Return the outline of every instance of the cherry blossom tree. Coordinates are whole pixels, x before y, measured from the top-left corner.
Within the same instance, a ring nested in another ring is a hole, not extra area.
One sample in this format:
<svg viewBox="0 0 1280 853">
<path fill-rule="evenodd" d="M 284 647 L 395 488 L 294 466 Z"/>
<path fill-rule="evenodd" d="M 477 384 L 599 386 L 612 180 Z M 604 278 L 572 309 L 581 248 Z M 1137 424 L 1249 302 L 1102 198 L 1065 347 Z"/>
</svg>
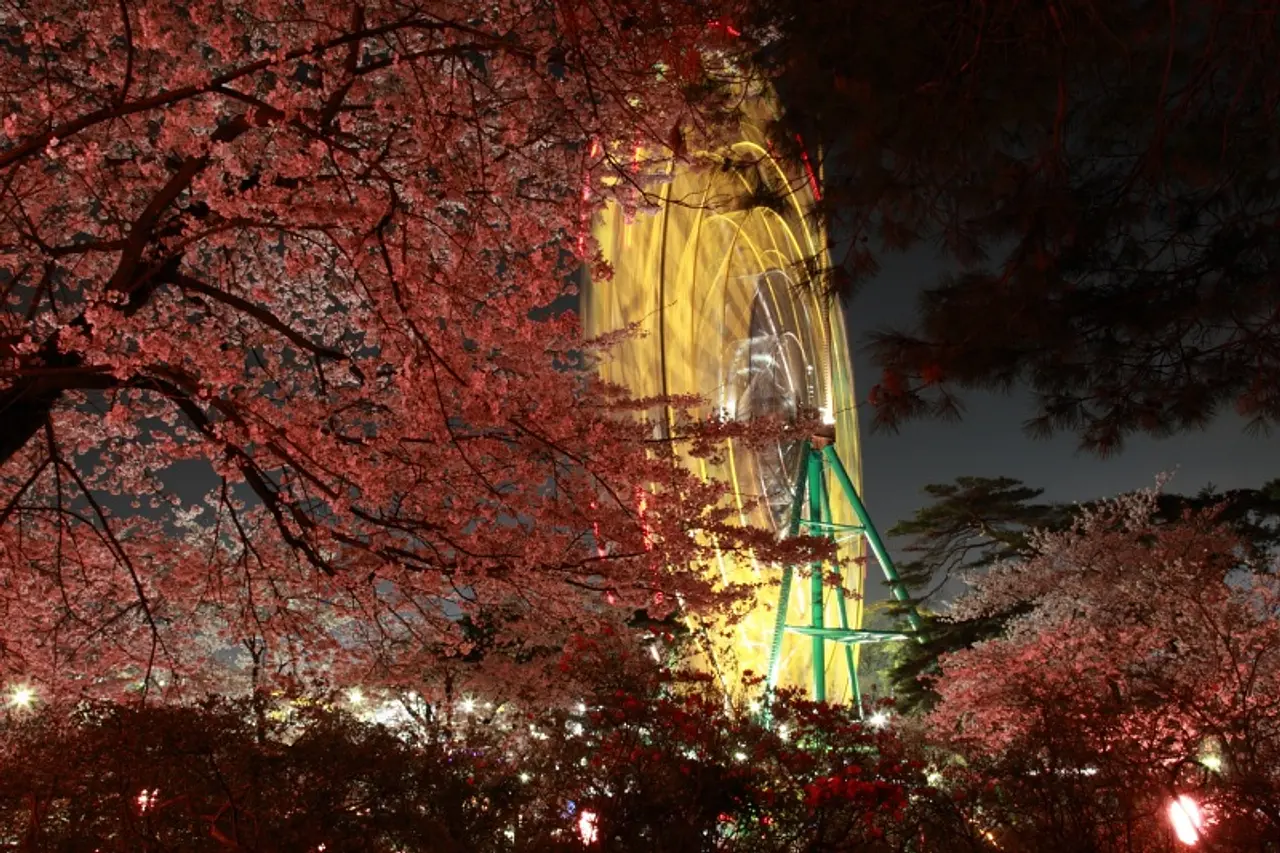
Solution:
<svg viewBox="0 0 1280 853">
<path fill-rule="evenodd" d="M 1003 636 L 943 657 L 936 687 L 942 699 L 929 719 L 932 730 L 962 754 L 1000 765 L 1003 784 L 1015 790 L 1046 790 L 1041 777 L 1054 777 L 1054 796 L 1075 787 L 1080 824 L 1112 838 L 1095 837 L 1095 849 L 1123 849 L 1134 832 L 1168 839 L 1164 808 L 1177 793 L 1195 793 L 1222 834 L 1229 834 L 1245 849 L 1263 849 L 1253 842 L 1280 834 L 1280 777 L 1276 771 L 1280 747 L 1280 592 L 1273 574 L 1245 568 L 1246 540 L 1213 511 L 1188 512 L 1180 522 L 1159 521 L 1157 495 L 1148 491 L 1085 510 L 1067 531 L 1035 535 L 1028 558 L 998 565 L 981 576 L 955 606 L 959 618 L 976 618 L 1024 604 L 1026 612 L 1013 618 Z"/>
<path fill-rule="evenodd" d="M 681 475 L 629 409 L 644 410 L 580 369 L 594 347 L 579 338 L 575 317 L 551 311 L 579 260 L 593 260 L 584 228 L 610 185 L 634 206 L 643 168 L 629 156 L 636 139 L 669 139 L 670 127 L 713 121 L 719 97 L 699 65 L 725 36 L 698 3 L 615 0 L 375 1 L 228 0 L 211 3 L 44 1 L 15 3 L 0 14 L 0 89 L 3 100 L 0 212 L 0 418 L 0 677 L 55 694 L 194 689 L 235 668 L 255 683 L 314 676 L 382 683 L 418 682 L 424 670 L 450 660 L 461 679 L 481 659 L 489 671 L 547 660 L 564 637 L 639 608 L 730 606 L 742 590 L 715 588 L 698 567 L 708 547 L 769 549 L 762 534 L 735 529 L 721 486 Z M 179 478 L 209 486 L 203 501 L 183 500 L 173 486 Z"/>
</svg>

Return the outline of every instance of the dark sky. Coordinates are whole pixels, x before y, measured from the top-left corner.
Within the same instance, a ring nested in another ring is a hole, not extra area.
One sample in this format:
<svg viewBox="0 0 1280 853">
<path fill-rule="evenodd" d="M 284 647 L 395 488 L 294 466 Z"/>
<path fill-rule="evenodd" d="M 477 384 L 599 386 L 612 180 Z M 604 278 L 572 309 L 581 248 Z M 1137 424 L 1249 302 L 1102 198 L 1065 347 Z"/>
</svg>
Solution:
<svg viewBox="0 0 1280 853">
<path fill-rule="evenodd" d="M 1185 433 L 1161 440 L 1133 436 L 1119 455 L 1104 459 L 1077 451 L 1075 437 L 1063 434 L 1047 440 L 1028 438 L 1021 425 L 1032 413 L 1031 402 L 1026 395 L 973 394 L 965 397 L 966 415 L 961 423 L 918 422 L 905 425 L 898 434 L 870 431 L 870 413 L 861 413 L 865 501 L 881 533 L 923 504 L 922 487 L 929 483 L 946 482 L 963 475 L 1008 476 L 1045 489 L 1045 499 L 1061 501 L 1087 500 L 1151 485 L 1160 472 L 1174 473 L 1169 490 L 1192 494 L 1211 482 L 1221 489 L 1255 487 L 1280 475 L 1280 435 L 1252 437 L 1242 430 L 1243 422 L 1233 413 L 1221 416 L 1206 431 Z M 905 254 L 882 259 L 882 273 L 859 293 L 847 308 L 858 395 L 862 400 L 879 376 L 865 351 L 869 332 L 887 326 L 910 327 L 918 289 L 934 280 L 942 269 L 927 246 Z M 889 540 L 890 551 L 897 554 L 903 543 Z"/>
</svg>

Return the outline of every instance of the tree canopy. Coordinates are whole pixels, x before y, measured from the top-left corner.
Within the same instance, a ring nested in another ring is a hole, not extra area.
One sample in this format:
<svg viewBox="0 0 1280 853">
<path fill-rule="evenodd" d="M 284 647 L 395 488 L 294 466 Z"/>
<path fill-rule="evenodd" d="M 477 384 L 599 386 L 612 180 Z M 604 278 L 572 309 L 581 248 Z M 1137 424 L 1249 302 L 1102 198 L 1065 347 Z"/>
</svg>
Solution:
<svg viewBox="0 0 1280 853">
<path fill-rule="evenodd" d="M 1047 3 L 994 0 L 827 5 L 758 0 L 747 34 L 757 38 L 757 58 L 778 75 L 791 110 L 778 135 L 782 145 L 802 134 L 810 150 L 825 150 L 826 210 L 851 244 L 835 283 L 846 294 L 876 271 L 881 254 L 931 242 L 956 271 L 922 288 L 915 328 L 884 331 L 871 345 L 884 374 L 871 392 L 878 425 L 891 427 L 913 417 L 958 415 L 967 389 L 1027 387 L 1036 400 L 1027 424 L 1033 433 L 1074 432 L 1086 448 L 1106 454 L 1134 433 L 1163 434 L 1202 425 L 1231 406 L 1259 428 L 1274 423 L 1280 411 L 1276 280 L 1280 254 L 1280 145 L 1273 131 L 1280 97 L 1280 70 L 1274 61 L 1280 28 L 1269 2 L 1063 0 Z"/>
<path fill-rule="evenodd" d="M 550 312 L 577 263 L 594 258 L 584 229 L 611 184 L 631 186 L 649 165 L 617 154 L 642 139 L 666 140 L 673 124 L 714 122 L 717 101 L 700 64 L 727 38 L 699 4 L 606 2 L 306 2 L 239 0 L 208 3 L 39 1 L 6 11 L 0 41 L 4 139 L 0 143 L 0 417 L 0 676 L 70 693 L 199 689 L 231 671 L 254 683 L 312 675 L 399 684 L 444 661 L 463 674 L 481 657 L 487 666 L 553 664 L 563 638 L 637 610 L 731 605 L 739 590 L 717 588 L 696 568 L 713 538 L 721 549 L 777 547 L 761 535 L 737 528 L 720 486 L 674 472 L 619 393 L 574 367 L 592 353 L 573 316 Z M 207 492 L 201 501 L 180 496 L 177 482 Z"/>
<path fill-rule="evenodd" d="M 921 642 L 896 646 L 885 663 L 889 683 L 901 709 L 911 711 L 930 706 L 938 697 L 932 688 L 940 656 L 1001 635 L 1011 620 L 1027 612 L 1030 601 L 1014 601 L 1006 608 L 976 616 L 961 617 L 939 602 L 963 591 L 958 582 L 981 578 L 986 571 L 1005 562 L 1020 563 L 1033 549 L 1033 537 L 1038 533 L 1068 530 L 1084 513 L 1095 510 L 1100 503 L 1066 504 L 1040 501 L 1043 491 L 1008 477 L 961 477 L 952 483 L 927 485 L 925 492 L 933 501 L 890 529 L 889 535 L 904 539 L 906 558 L 897 566 L 905 583 L 917 593 L 909 602 L 921 608 L 926 623 Z M 1240 539 L 1239 566 L 1263 573 L 1273 572 L 1280 542 L 1280 481 L 1272 481 L 1257 489 L 1237 489 L 1220 492 L 1210 486 L 1191 496 L 1161 490 L 1154 497 L 1153 522 L 1164 524 L 1177 524 L 1189 513 L 1208 513 Z M 901 604 L 889 603 L 887 617 L 902 622 L 905 613 Z"/>
<path fill-rule="evenodd" d="M 1026 559 L 991 568 L 954 605 L 959 618 L 980 617 L 1026 605 L 998 637 L 944 657 L 937 685 L 942 700 L 928 719 L 935 731 L 970 754 L 1023 764 L 1024 773 L 1084 776 L 1098 806 L 1112 816 L 1092 824 L 1090 849 L 1125 849 L 1124 835 L 1145 822 L 1163 821 L 1162 807 L 1179 793 L 1194 794 L 1206 810 L 1229 849 L 1245 849 L 1280 836 L 1277 763 L 1280 741 L 1280 622 L 1275 575 L 1244 572 L 1239 556 L 1247 542 L 1211 512 L 1189 513 L 1173 522 L 1160 521 L 1153 491 L 1128 496 L 1082 511 L 1067 530 L 1034 536 Z"/>
</svg>

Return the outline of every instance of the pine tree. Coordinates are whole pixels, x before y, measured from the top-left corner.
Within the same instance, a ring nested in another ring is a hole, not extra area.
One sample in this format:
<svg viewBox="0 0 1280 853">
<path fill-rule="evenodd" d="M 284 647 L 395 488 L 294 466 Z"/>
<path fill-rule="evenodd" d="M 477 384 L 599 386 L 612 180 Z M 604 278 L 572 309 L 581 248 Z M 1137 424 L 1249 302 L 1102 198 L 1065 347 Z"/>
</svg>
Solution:
<svg viewBox="0 0 1280 853">
<path fill-rule="evenodd" d="M 779 79 L 790 108 L 777 133 L 779 146 L 825 152 L 825 207 L 850 245 L 834 283 L 847 294 L 876 271 L 880 254 L 935 242 L 958 271 L 924 288 L 914 328 L 878 334 L 873 351 L 885 373 L 871 393 L 878 425 L 890 427 L 916 416 L 957 416 L 965 389 L 1027 387 L 1037 396 L 1028 427 L 1037 434 L 1071 430 L 1093 452 L 1114 452 L 1131 433 L 1162 435 L 1206 424 L 1226 406 L 1263 428 L 1280 418 L 1280 317 L 1274 307 L 1280 300 L 1280 142 L 1273 130 L 1280 100 L 1280 67 L 1273 60 L 1280 29 L 1269 3 L 1162 0 L 1023 2 L 1016 0 L 913 1 L 838 5 L 759 0 L 746 35 L 755 37 L 756 58 Z"/>
</svg>

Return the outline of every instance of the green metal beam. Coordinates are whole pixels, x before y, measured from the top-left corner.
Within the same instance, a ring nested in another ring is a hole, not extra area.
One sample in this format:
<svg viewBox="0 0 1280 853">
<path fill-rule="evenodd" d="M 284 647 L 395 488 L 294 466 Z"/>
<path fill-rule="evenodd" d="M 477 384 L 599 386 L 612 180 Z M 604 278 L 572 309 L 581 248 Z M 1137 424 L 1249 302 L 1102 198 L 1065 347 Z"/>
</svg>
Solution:
<svg viewBox="0 0 1280 853">
<path fill-rule="evenodd" d="M 869 546 L 877 559 L 896 599 L 903 602 L 909 601 L 910 597 L 908 590 L 901 580 L 886 549 L 833 445 L 829 444 L 822 449 L 823 456 L 831 467 L 858 519 L 864 530 Z M 922 631 L 923 623 L 914 606 L 910 606 L 907 613 L 908 622 L 915 631 Z"/>
<path fill-rule="evenodd" d="M 781 648 L 786 627 L 786 618 L 794 569 L 789 565 L 784 567 L 779 594 L 779 602 L 776 613 L 774 634 L 771 647 L 766 685 L 767 693 L 772 694 L 776 685 L 781 657 Z M 794 538 L 799 533 L 808 477 L 807 464 L 803 464 L 813 452 L 810 444 L 807 440 L 802 443 L 801 452 L 802 463 L 799 468 L 787 531 L 787 538 Z"/>
<path fill-rule="evenodd" d="M 855 705 L 861 715 L 863 707 L 859 680 L 852 645 L 846 645 L 843 651 Z M 834 562 L 831 567 L 836 580 L 833 588 L 837 597 L 837 605 L 840 627 L 845 630 L 849 629 L 847 606 L 841 576 L 840 566 L 838 562 Z M 821 513 L 825 526 L 834 527 L 829 495 L 826 484 L 826 478 L 822 477 L 819 482 Z M 836 537 L 828 532 L 829 537 L 834 541 Z"/>
<path fill-rule="evenodd" d="M 855 644 L 896 641 L 910 639 L 915 635 L 898 631 L 863 629 L 817 628 L 806 626 L 786 626 L 786 632 L 803 635 L 822 637 L 825 641 Z"/>
<path fill-rule="evenodd" d="M 809 506 L 809 520 L 823 522 L 821 503 L 822 485 L 822 460 L 817 453 L 810 451 L 806 456 L 808 476 Z M 810 618 L 812 627 L 818 629 L 825 628 L 823 563 L 819 561 L 811 565 L 810 588 Z M 822 702 L 826 700 L 825 640 L 820 634 L 812 637 L 813 701 Z"/>
<path fill-rule="evenodd" d="M 801 523 L 806 528 L 830 531 L 843 531 L 857 533 L 862 533 L 865 529 L 859 525 L 850 525 L 806 520 Z"/>
</svg>

